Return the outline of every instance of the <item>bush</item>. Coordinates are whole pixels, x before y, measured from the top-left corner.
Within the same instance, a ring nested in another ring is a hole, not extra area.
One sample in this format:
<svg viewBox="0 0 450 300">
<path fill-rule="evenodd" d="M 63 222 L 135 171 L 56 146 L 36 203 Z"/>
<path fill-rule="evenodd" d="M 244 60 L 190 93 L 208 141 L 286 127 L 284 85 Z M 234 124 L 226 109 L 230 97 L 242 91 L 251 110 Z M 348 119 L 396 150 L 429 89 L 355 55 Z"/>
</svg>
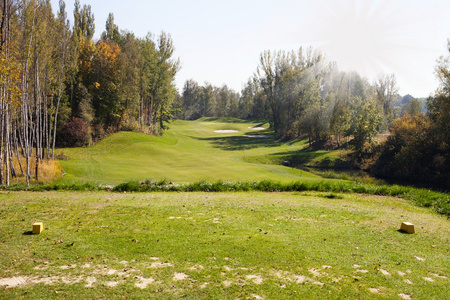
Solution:
<svg viewBox="0 0 450 300">
<path fill-rule="evenodd" d="M 427 117 L 420 115 L 411 116 L 407 115 L 395 121 L 391 129 L 392 133 L 382 147 L 381 154 L 372 169 L 373 174 L 379 176 L 418 183 L 430 183 L 438 186 L 441 188 L 450 188 L 447 181 L 450 175 L 448 168 L 448 164 L 450 159 L 447 147 L 443 146 L 433 127 L 433 122 Z"/>
<path fill-rule="evenodd" d="M 91 140 L 90 138 L 89 127 L 83 119 L 75 117 L 72 117 L 69 121 L 64 124 L 60 130 L 57 141 L 59 147 L 81 147 L 89 145 Z"/>
</svg>

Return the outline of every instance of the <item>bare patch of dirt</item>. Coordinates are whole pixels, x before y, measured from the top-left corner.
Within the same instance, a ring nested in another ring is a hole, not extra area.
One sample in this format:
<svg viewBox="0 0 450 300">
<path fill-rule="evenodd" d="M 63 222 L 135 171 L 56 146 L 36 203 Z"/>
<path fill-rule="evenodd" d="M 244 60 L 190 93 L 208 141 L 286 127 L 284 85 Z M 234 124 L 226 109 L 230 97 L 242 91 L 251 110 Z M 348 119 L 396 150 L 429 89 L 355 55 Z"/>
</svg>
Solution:
<svg viewBox="0 0 450 300">
<path fill-rule="evenodd" d="M 232 282 L 228 280 L 227 280 L 223 282 L 223 285 L 226 287 L 228 287 L 232 285 Z"/>
<path fill-rule="evenodd" d="M 382 293 L 381 289 L 377 288 L 369 288 L 369 291 L 372 293 L 378 294 Z"/>
<path fill-rule="evenodd" d="M 408 284 L 412 285 L 413 283 L 411 280 L 407 279 L 405 279 L 404 282 Z"/>
<path fill-rule="evenodd" d="M 183 273 L 174 273 L 173 280 L 176 281 L 184 280 L 188 278 L 188 275 L 187 275 Z"/>
<path fill-rule="evenodd" d="M 86 283 L 85 287 L 93 287 L 93 284 L 98 280 L 94 277 L 87 277 L 86 279 L 87 285 Z"/>
<path fill-rule="evenodd" d="M 169 263 L 159 262 L 153 262 L 150 266 L 150 268 L 160 268 L 169 267 L 173 267 L 173 264 Z"/>
<path fill-rule="evenodd" d="M 195 265 L 191 267 L 190 270 L 193 271 L 203 270 L 204 268 L 204 266 L 200 265 Z"/>
<path fill-rule="evenodd" d="M 227 271 L 232 271 L 233 269 L 228 266 L 224 266 L 223 268 Z"/>
<path fill-rule="evenodd" d="M 391 275 L 388 271 L 383 269 L 379 269 L 379 270 L 383 275 L 387 276 L 391 276 Z"/>
<path fill-rule="evenodd" d="M 17 276 L 19 277 L 5 278 L 0 279 L 0 286 L 15 287 L 21 285 L 25 285 L 29 279 L 29 277 L 23 276 Z"/>
<path fill-rule="evenodd" d="M 310 281 L 311 280 L 307 277 L 303 275 L 296 275 L 294 276 L 295 280 L 295 283 L 300 284 Z"/>
<path fill-rule="evenodd" d="M 257 275 L 247 275 L 246 278 L 247 280 L 251 280 L 254 283 L 259 285 L 263 283 L 263 280 L 261 276 Z"/>
<path fill-rule="evenodd" d="M 83 277 L 79 276 L 63 276 L 62 278 L 61 276 L 61 281 L 65 284 L 71 285 L 74 284 L 81 282 L 83 279 Z"/>
<path fill-rule="evenodd" d="M 430 272 L 430 274 L 438 278 L 447 279 L 448 277 L 434 273 Z"/>
<path fill-rule="evenodd" d="M 407 300 L 411 299 L 411 296 L 408 294 L 401 293 L 399 294 L 398 294 L 401 298 Z"/>
<path fill-rule="evenodd" d="M 60 269 L 66 270 L 75 268 L 76 266 L 76 264 L 72 265 L 65 265 L 60 267 Z"/>
<path fill-rule="evenodd" d="M 319 273 L 319 270 L 314 268 L 310 268 L 307 270 L 313 274 L 313 275 L 319 277 L 323 275 L 320 271 Z"/>
<path fill-rule="evenodd" d="M 105 284 L 105 285 L 109 287 L 114 287 L 118 285 L 120 283 L 116 281 L 110 281 Z"/>
<path fill-rule="evenodd" d="M 425 259 L 417 256 L 415 256 L 416 259 L 420 261 L 425 261 Z"/>
<path fill-rule="evenodd" d="M 141 288 L 141 289 L 145 289 L 148 285 L 153 283 L 155 280 L 152 278 L 146 278 L 138 276 L 134 277 L 140 281 L 135 283 L 135 286 Z"/>
</svg>

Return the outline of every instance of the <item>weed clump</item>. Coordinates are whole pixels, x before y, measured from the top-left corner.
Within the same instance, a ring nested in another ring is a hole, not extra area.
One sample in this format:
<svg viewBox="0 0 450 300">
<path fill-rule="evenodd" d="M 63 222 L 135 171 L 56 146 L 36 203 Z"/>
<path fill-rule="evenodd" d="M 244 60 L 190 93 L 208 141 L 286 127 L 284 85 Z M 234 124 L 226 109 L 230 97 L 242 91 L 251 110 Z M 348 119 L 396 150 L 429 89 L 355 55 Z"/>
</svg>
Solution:
<svg viewBox="0 0 450 300">
<path fill-rule="evenodd" d="M 411 201 L 418 206 L 431 208 L 441 214 L 450 215 L 450 195 L 447 193 L 437 192 L 429 190 L 405 186 L 393 185 L 377 185 L 358 182 L 309 181 L 297 181 L 289 183 L 285 183 L 269 180 L 265 180 L 257 182 L 237 182 L 221 181 L 211 182 L 203 181 L 184 184 L 175 184 L 164 179 L 159 181 L 147 180 L 143 182 L 131 181 L 119 184 L 114 187 L 98 185 L 91 183 L 84 183 L 62 184 L 57 183 L 41 185 L 34 185 L 28 186 L 22 183 L 8 186 L 0 186 L 0 189 L 12 191 L 46 191 L 57 190 L 80 191 L 93 191 L 102 190 L 116 192 L 245 192 L 250 191 L 273 192 L 290 192 L 313 191 L 327 193 L 323 196 L 330 199 L 341 199 L 339 193 L 356 193 L 372 195 L 399 197 Z"/>
</svg>

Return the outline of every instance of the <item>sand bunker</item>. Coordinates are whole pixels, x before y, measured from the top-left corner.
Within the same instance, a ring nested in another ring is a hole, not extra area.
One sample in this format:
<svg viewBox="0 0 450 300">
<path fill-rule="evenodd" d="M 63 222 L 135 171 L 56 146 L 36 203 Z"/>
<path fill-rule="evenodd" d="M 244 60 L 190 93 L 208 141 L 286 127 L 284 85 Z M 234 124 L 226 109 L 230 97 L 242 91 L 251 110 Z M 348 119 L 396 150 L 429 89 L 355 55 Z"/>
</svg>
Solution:
<svg viewBox="0 0 450 300">
<path fill-rule="evenodd" d="M 239 131 L 235 130 L 216 130 L 213 132 L 218 133 L 236 133 Z"/>
<path fill-rule="evenodd" d="M 263 127 L 248 127 L 249 129 L 254 130 L 265 130 L 265 128 Z"/>
</svg>

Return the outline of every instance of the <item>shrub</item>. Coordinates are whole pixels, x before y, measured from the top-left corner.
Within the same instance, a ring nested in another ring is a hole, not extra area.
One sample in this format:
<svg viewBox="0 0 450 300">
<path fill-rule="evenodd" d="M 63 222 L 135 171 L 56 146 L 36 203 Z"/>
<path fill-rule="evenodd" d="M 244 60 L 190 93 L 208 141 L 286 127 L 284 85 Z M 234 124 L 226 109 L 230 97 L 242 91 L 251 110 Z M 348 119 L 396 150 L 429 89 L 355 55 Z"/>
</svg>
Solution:
<svg viewBox="0 0 450 300">
<path fill-rule="evenodd" d="M 91 140 L 90 138 L 89 127 L 83 119 L 75 117 L 72 117 L 68 122 L 64 124 L 60 130 L 58 137 L 58 146 L 63 147 L 81 147 L 89 145 Z"/>
<path fill-rule="evenodd" d="M 433 122 L 427 117 L 420 115 L 411 116 L 407 115 L 395 121 L 391 129 L 392 133 L 382 147 L 381 154 L 372 169 L 375 175 L 420 183 L 432 183 L 444 188 L 449 175 L 448 165 L 449 155 L 445 145 L 443 146 L 433 129 Z"/>
</svg>

